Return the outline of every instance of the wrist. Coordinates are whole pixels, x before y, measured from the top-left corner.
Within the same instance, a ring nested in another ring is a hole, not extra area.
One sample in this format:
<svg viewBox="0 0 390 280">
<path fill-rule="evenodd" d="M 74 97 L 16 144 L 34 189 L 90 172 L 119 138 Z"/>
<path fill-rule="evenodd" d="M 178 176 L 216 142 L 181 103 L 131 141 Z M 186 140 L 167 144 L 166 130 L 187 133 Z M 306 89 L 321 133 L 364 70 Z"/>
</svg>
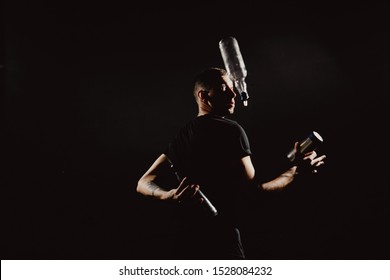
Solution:
<svg viewBox="0 0 390 280">
<path fill-rule="evenodd" d="M 171 190 L 167 191 L 163 190 L 157 190 L 161 192 L 159 197 L 160 197 L 161 200 L 165 200 L 170 201 L 168 200 L 173 200 L 174 192 L 176 190 Z M 155 192 L 155 196 L 156 198 L 156 194 Z"/>
</svg>

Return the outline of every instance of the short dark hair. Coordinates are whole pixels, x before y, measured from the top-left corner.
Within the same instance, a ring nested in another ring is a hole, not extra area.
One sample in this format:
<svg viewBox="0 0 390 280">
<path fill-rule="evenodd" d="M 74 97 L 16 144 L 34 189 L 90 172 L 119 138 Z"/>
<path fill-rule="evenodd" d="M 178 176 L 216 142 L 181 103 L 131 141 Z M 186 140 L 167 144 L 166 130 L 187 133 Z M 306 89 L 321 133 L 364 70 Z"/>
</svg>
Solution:
<svg viewBox="0 0 390 280">
<path fill-rule="evenodd" d="M 220 81 L 222 76 L 227 75 L 227 71 L 224 69 L 215 67 L 211 67 L 204 70 L 197 75 L 194 79 L 194 94 L 196 95 L 197 88 L 201 88 L 207 90 L 209 90 L 214 87 L 218 85 Z"/>
</svg>

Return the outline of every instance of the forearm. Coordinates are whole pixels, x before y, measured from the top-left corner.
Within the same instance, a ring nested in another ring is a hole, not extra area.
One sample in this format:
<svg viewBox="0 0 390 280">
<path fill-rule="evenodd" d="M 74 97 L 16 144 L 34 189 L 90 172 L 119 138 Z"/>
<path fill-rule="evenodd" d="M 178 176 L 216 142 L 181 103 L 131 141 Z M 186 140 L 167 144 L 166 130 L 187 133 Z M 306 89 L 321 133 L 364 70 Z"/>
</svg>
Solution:
<svg viewBox="0 0 390 280">
<path fill-rule="evenodd" d="M 287 186 L 293 181 L 296 174 L 296 171 L 297 167 L 293 166 L 276 178 L 270 181 L 264 183 L 260 183 L 258 187 L 262 190 L 269 191 L 281 190 L 283 189 Z"/>
<path fill-rule="evenodd" d="M 171 191 L 167 191 L 167 190 L 157 185 L 153 180 L 153 178 L 145 177 L 147 178 L 141 178 L 138 182 L 137 188 L 137 192 L 142 194 L 146 196 L 154 197 L 155 199 L 164 200 L 171 198 Z"/>
</svg>

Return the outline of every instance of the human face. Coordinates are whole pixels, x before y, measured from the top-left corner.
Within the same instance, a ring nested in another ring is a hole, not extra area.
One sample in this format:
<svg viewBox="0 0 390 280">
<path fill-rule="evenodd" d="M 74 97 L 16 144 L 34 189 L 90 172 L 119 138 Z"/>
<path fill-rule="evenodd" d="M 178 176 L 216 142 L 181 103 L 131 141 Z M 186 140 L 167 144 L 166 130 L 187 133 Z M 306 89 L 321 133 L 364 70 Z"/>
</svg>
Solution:
<svg viewBox="0 0 390 280">
<path fill-rule="evenodd" d="M 235 113 L 234 112 L 235 104 L 235 100 L 234 100 L 237 95 L 234 91 L 233 83 L 227 75 L 221 77 L 221 79 L 219 83 L 209 91 L 209 104 L 211 105 L 213 112 L 214 112 L 223 116 Z"/>
</svg>

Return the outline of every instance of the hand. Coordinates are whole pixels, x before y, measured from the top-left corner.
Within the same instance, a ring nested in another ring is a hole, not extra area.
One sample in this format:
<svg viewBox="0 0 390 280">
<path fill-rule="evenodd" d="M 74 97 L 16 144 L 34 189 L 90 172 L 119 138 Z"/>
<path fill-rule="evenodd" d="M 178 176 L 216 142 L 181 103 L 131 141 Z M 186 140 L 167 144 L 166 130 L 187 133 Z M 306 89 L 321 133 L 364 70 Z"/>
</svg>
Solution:
<svg viewBox="0 0 390 280">
<path fill-rule="evenodd" d="M 196 184 L 189 184 L 189 180 L 186 176 L 181 182 L 178 188 L 172 189 L 172 190 L 168 192 L 168 199 L 175 201 L 181 204 L 188 205 L 192 205 L 199 204 L 203 202 L 203 199 L 198 196 L 197 194 L 199 190 L 200 186 Z"/>
<path fill-rule="evenodd" d="M 300 149 L 299 142 L 296 142 L 294 146 L 295 154 L 295 158 L 294 162 L 296 163 L 297 167 L 297 173 L 317 173 L 318 171 L 318 167 L 319 167 L 325 164 L 324 159 L 326 158 L 326 154 L 318 157 L 316 151 L 312 151 L 305 154 L 301 154 Z"/>
</svg>

